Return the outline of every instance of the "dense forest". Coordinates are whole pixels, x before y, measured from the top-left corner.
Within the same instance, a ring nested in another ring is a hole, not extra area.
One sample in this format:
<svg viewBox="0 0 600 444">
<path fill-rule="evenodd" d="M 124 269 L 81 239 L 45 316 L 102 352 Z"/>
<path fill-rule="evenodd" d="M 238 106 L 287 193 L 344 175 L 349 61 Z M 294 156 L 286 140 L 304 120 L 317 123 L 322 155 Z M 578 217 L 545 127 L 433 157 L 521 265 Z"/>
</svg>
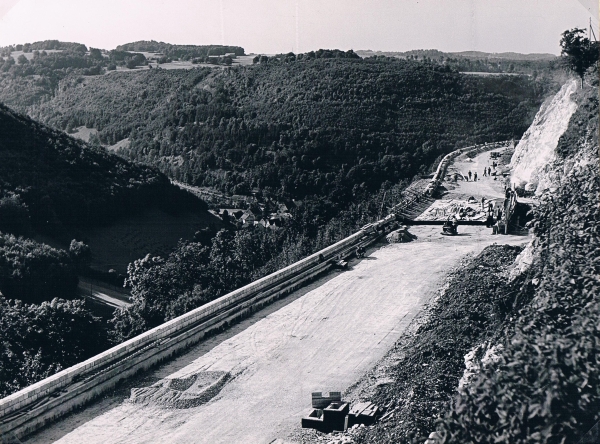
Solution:
<svg viewBox="0 0 600 444">
<path fill-rule="evenodd" d="M 0 397 L 4 397 L 70 366 L 74 365 L 108 348 L 107 333 L 103 322 L 91 314 L 82 300 L 67 301 L 59 298 L 39 304 L 26 304 L 19 300 L 8 300 L 0 295 L 0 360 Z"/>
<path fill-rule="evenodd" d="M 237 67 L 220 71 L 205 68 L 187 71 L 155 70 L 85 78 L 72 76 L 62 81 L 55 97 L 27 110 L 33 117 L 60 129 L 84 126 L 99 129 L 96 142 L 111 145 L 128 137 L 129 145 L 120 153 L 131 159 L 155 165 L 172 178 L 194 185 L 211 187 L 229 194 L 249 194 L 253 189 L 282 201 L 317 196 L 331 201 L 333 205 L 344 206 L 351 200 L 355 187 L 375 191 L 385 182 L 393 183 L 426 172 L 435 159 L 459 146 L 480 142 L 518 138 L 527 127 L 550 85 L 524 77 L 468 78 L 444 66 L 405 60 L 366 60 L 347 58 L 300 58 L 289 56 L 267 58 L 250 67 Z"/>
<path fill-rule="evenodd" d="M 72 298 L 78 272 L 89 263 L 89 251 L 82 242 L 73 241 L 68 253 L 21 237 L 41 233 L 68 240 L 76 238 L 77 227 L 112 223 L 116 218 L 154 207 L 170 212 L 204 205 L 170 184 L 166 176 L 193 185 L 211 188 L 226 194 L 255 195 L 266 209 L 253 205 L 257 213 L 285 201 L 292 216 L 281 230 L 264 230 L 258 226 L 237 230 L 232 224 L 217 233 L 199 233 L 195 240 L 180 243 L 171 254 L 161 257 L 149 255 L 130 264 L 126 284 L 131 288 L 132 306 L 115 312 L 111 330 L 104 328 L 97 344 L 72 346 L 80 359 L 109 344 L 124 340 L 295 261 L 342 238 L 380 215 L 386 204 L 397 198 L 415 175 L 427 174 L 440 156 L 462 145 L 521 137 L 542 100 L 555 86 L 549 81 L 521 76 L 489 78 L 465 77 L 449 66 L 420 60 L 401 60 L 383 57 L 361 59 L 352 52 L 322 50 L 312 53 L 257 57 L 253 66 L 222 69 L 154 70 L 105 73 L 109 63 L 128 63 L 137 51 L 175 51 L 182 48 L 152 47 L 141 41 L 106 53 L 59 42 L 36 44 L 19 50 L 40 52 L 16 61 L 5 54 L 0 76 L 0 99 L 57 130 L 52 130 L 2 106 L 0 110 L 1 154 L 8 161 L 0 164 L 0 216 L 2 236 L 0 289 L 6 297 L 23 302 L 5 301 L 6 323 L 1 340 L 25 344 L 18 360 L 11 349 L 5 349 L 7 380 L 16 381 L 3 388 L 5 394 L 74 362 L 75 355 L 55 356 L 53 351 L 10 325 L 11 320 L 33 325 L 36 313 L 75 313 L 72 329 L 92 332 L 101 325 L 79 302 L 61 300 L 28 305 L 56 297 Z M 82 126 L 99 130 L 88 145 L 74 139 L 63 132 Z M 58 288 L 53 278 L 30 284 L 46 268 L 69 288 Z M 105 147 L 120 142 L 119 154 L 128 160 L 109 154 Z M 76 343 L 68 331 L 62 341 L 67 349 Z M 17 379 L 19 365 L 27 370 L 22 380 Z"/>
<path fill-rule="evenodd" d="M 165 176 L 152 168 L 132 163 L 109 153 L 101 148 L 89 146 L 59 131 L 53 130 L 11 110 L 0 104 L 0 156 L 0 230 L 21 234 L 42 233 L 58 237 L 67 236 L 78 227 L 109 223 L 121 216 L 138 213 L 154 206 L 170 212 L 202 206 L 201 201 L 172 185 Z"/>
<path fill-rule="evenodd" d="M 116 51 L 139 52 L 146 52 L 161 53 L 166 57 L 184 60 L 188 60 L 196 58 L 204 58 L 210 56 L 221 56 L 229 53 L 233 53 L 237 56 L 241 56 L 245 55 L 244 48 L 237 46 L 213 45 L 175 45 L 162 42 L 150 41 L 138 41 L 117 46 Z"/>
<path fill-rule="evenodd" d="M 76 240 L 80 228 L 87 228 L 113 222 L 121 217 L 156 208 L 173 213 L 188 210 L 204 211 L 206 207 L 202 201 L 172 185 L 164 175 L 152 168 L 134 164 L 97 147 L 92 147 L 63 133 L 47 127 L 0 105 L 0 249 L 0 344 L 0 396 L 4 396 L 78 362 L 103 350 L 109 345 L 106 323 L 95 317 L 77 297 L 78 276 L 90 265 L 90 250 L 84 243 Z M 58 249 L 28 238 L 42 234 L 71 244 L 69 250 Z"/>
<path fill-rule="evenodd" d="M 418 60 L 450 67 L 462 72 L 525 74 L 535 77 L 544 76 L 551 72 L 555 74 L 560 68 L 560 58 L 551 54 L 529 54 L 507 53 L 487 53 L 475 51 L 453 52 L 448 53 L 433 49 L 428 50 L 413 50 L 404 52 L 362 51 L 356 51 L 361 57 L 392 57 L 411 60 Z"/>
</svg>

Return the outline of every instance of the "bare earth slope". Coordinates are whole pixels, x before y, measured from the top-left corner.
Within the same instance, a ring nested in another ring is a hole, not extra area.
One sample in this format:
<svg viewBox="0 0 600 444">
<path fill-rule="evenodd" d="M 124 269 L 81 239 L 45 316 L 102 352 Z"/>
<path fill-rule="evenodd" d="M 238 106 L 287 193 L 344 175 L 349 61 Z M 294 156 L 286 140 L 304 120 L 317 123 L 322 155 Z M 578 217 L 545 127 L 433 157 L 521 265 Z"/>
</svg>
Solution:
<svg viewBox="0 0 600 444">
<path fill-rule="evenodd" d="M 482 227 L 461 227 L 461 236 L 448 238 L 439 235 L 440 227 L 422 226 L 411 229 L 419 238 L 413 243 L 388 245 L 373 251 L 369 257 L 352 264 L 351 270 L 340 273 L 279 310 L 274 312 L 203 354 L 193 350 L 177 361 L 189 359 L 189 364 L 175 372 L 168 366 L 155 371 L 154 377 L 182 378 L 200 371 L 229 371 L 233 377 L 216 397 L 206 404 L 188 409 L 171 410 L 157 406 L 143 406 L 126 402 L 114 403 L 112 408 L 85 410 L 28 439 L 28 443 L 56 442 L 65 443 L 200 443 L 270 443 L 277 439 L 287 440 L 292 432 L 299 428 L 301 418 L 310 407 L 310 392 L 318 390 L 345 390 L 378 361 L 395 342 L 422 307 L 434 294 L 444 275 L 458 259 L 468 253 L 477 253 L 498 239 Z M 502 243 L 521 244 L 526 238 L 515 236 L 502 236 Z"/>
</svg>

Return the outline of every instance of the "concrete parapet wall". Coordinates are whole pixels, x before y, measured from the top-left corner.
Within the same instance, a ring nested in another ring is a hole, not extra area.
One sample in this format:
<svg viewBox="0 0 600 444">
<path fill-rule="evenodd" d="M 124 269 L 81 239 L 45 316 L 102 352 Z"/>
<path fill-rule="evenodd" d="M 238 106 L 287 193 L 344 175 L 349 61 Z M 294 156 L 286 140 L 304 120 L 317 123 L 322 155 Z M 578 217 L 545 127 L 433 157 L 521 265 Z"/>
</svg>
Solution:
<svg viewBox="0 0 600 444">
<path fill-rule="evenodd" d="M 511 141 L 502 141 L 500 142 L 488 143 L 462 148 L 454 151 L 446 155 L 439 164 L 434 175 L 429 184 L 426 188 L 425 193 L 431 196 L 436 191 L 437 187 L 441 184 L 442 180 L 446 173 L 447 168 L 451 161 L 463 153 L 476 152 L 482 152 L 502 147 L 510 146 Z"/>
<path fill-rule="evenodd" d="M 148 368 L 199 341 L 209 332 L 222 328 L 280 297 L 296 289 L 329 268 L 330 260 L 348 256 L 358 244 L 367 244 L 378 238 L 377 229 L 392 222 L 393 218 L 388 217 L 306 258 L 163 324 L 76 365 L 62 371 L 0 400 L 0 434 L 13 434 L 18 437 L 29 434 L 70 411 L 85 404 L 101 394 L 111 389 L 120 381 Z"/>
</svg>

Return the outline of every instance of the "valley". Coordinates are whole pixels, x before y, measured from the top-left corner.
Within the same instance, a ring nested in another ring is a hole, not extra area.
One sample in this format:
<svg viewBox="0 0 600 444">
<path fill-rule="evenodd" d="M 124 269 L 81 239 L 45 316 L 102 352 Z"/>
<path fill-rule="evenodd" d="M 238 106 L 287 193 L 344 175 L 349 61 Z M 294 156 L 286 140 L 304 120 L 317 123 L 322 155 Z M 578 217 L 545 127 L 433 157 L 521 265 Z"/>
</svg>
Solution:
<svg viewBox="0 0 600 444">
<path fill-rule="evenodd" d="M 577 442 L 597 422 L 599 367 L 594 360 L 598 313 L 598 112 L 597 43 L 585 39 L 582 29 L 563 32 L 560 59 L 543 54 L 444 53 L 434 50 L 390 52 L 321 49 L 297 54 L 247 55 L 241 46 L 172 44 L 141 40 L 106 50 L 53 40 L 0 48 L 0 250 L 0 438 L 25 442 L 219 442 L 367 444 L 405 442 L 541 442 Z M 345 402 L 376 402 L 381 411 L 375 424 L 323 433 L 299 427 L 315 391 L 340 391 Z"/>
</svg>

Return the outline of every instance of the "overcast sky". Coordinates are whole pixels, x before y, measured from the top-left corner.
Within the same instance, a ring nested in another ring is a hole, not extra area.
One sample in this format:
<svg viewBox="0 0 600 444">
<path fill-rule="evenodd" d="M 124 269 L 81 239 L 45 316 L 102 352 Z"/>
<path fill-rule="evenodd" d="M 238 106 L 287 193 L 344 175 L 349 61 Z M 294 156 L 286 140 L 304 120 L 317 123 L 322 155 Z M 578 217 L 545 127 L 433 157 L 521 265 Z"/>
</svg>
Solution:
<svg viewBox="0 0 600 444">
<path fill-rule="evenodd" d="M 598 0 L 0 0 L 0 46 L 50 39 L 79 42 L 94 47 L 112 49 L 120 44 L 140 40 L 154 40 L 180 44 L 225 44 L 242 46 L 250 53 L 304 52 L 321 48 L 364 49 L 391 51 L 404 51 L 412 49 L 438 49 L 444 51 L 476 50 L 490 52 L 511 51 L 525 53 L 541 52 L 559 54 L 560 33 L 566 29 L 587 26 L 591 15 L 595 15 L 594 24 L 598 24 Z"/>
</svg>

